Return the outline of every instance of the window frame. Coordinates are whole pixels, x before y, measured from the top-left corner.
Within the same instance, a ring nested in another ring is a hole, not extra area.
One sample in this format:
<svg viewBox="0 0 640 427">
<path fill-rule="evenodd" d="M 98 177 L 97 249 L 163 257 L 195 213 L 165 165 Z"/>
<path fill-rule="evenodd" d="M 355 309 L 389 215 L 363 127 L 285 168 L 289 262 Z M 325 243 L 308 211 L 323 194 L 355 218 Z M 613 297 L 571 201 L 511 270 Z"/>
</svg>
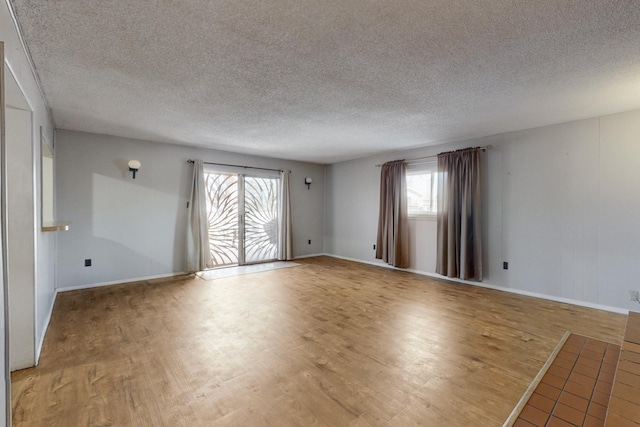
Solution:
<svg viewBox="0 0 640 427">
<path fill-rule="evenodd" d="M 408 205 L 407 208 L 408 218 L 411 220 L 426 220 L 435 221 L 437 218 L 437 179 L 434 180 L 438 173 L 437 168 L 437 159 L 407 165 L 406 177 L 414 175 L 423 175 L 430 174 L 432 175 L 430 192 L 432 203 L 436 204 L 436 209 L 428 212 L 411 212 Z M 409 191 L 408 179 L 406 183 L 407 191 Z M 407 195 L 407 202 L 409 198 L 408 193 Z M 434 194 L 436 201 L 434 203 Z"/>
</svg>

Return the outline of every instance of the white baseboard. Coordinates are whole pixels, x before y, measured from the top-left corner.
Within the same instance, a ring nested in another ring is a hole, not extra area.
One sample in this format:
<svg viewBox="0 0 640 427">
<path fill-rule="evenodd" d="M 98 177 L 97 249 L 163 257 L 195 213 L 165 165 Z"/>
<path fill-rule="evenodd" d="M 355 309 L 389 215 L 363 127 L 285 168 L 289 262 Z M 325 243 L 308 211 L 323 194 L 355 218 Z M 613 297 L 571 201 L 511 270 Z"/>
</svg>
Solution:
<svg viewBox="0 0 640 427">
<path fill-rule="evenodd" d="M 410 270 L 397 268 L 380 261 L 379 262 L 373 261 L 362 260 L 338 255 L 327 253 L 323 253 L 322 256 L 327 256 L 340 259 L 361 263 L 370 265 L 392 269 L 402 271 L 408 271 Z M 415 271 L 410 271 L 413 272 Z"/>
<path fill-rule="evenodd" d="M 411 269 L 403 269 L 391 266 L 383 262 L 374 262 L 362 260 L 331 254 L 322 254 L 322 255 L 355 262 L 362 263 L 395 270 L 404 271 L 448 281 L 475 286 L 527 296 L 563 303 L 612 312 L 628 315 L 629 310 L 611 306 L 604 305 L 578 300 L 539 293 L 494 285 L 481 282 L 472 281 L 446 277 L 435 273 Z"/>
<path fill-rule="evenodd" d="M 303 255 L 297 256 L 292 258 L 292 260 L 308 258 L 322 256 L 328 256 L 328 254 L 323 253 L 319 253 L 317 254 L 313 254 Z"/>
<path fill-rule="evenodd" d="M 395 270 L 404 271 L 448 281 L 475 286 L 527 296 L 601 310 L 623 314 L 627 315 L 629 311 L 620 308 L 571 299 L 522 290 L 504 287 L 478 282 L 445 277 L 435 273 L 411 269 L 402 269 L 391 266 L 381 261 L 380 262 L 361 260 L 328 253 L 321 253 L 298 256 L 293 260 L 322 256 L 326 256 Z M 114 281 L 66 287 L 56 289 L 50 306 L 42 335 L 37 343 L 35 358 L 35 365 L 37 366 L 46 334 L 49 326 L 53 310 L 58 293 L 126 283 L 172 277 L 189 274 L 185 272 L 166 274 Z"/>
<path fill-rule="evenodd" d="M 189 274 L 190 273 L 184 272 L 180 272 L 178 273 L 171 273 L 167 274 L 150 276 L 134 278 L 130 278 L 113 281 L 89 284 L 58 288 L 56 289 L 56 293 L 63 292 L 79 290 L 87 289 L 105 286 L 137 282 L 156 279 L 166 278 Z"/>
<path fill-rule="evenodd" d="M 58 293 L 62 292 L 86 289 L 111 285 L 148 280 L 171 277 L 187 274 L 185 271 L 180 273 L 175 273 L 138 278 L 90 284 L 59 288 L 55 289 L 54 295 L 49 308 L 42 335 L 36 344 L 35 359 L 35 366 L 38 365 L 43 345 L 51 319 L 55 303 Z"/>
</svg>

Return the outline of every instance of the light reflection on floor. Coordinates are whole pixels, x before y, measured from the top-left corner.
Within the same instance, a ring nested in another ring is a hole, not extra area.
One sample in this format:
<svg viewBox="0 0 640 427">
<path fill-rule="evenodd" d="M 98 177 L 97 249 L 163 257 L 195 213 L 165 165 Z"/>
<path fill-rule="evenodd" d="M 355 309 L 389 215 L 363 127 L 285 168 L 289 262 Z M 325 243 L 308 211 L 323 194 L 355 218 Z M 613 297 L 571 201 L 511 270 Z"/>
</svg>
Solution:
<svg viewBox="0 0 640 427">
<path fill-rule="evenodd" d="M 299 266 L 301 264 L 289 261 L 280 261 L 276 262 L 273 262 L 249 265 L 218 268 L 196 273 L 197 276 L 205 280 L 212 280 L 241 275 L 262 272 L 277 269 Z"/>
<path fill-rule="evenodd" d="M 423 304 L 413 304 L 409 303 L 403 311 L 402 316 L 398 321 L 398 325 L 403 325 L 407 332 L 399 341 L 398 364 L 409 373 L 409 377 L 429 378 L 431 373 L 433 379 L 441 370 L 441 364 L 448 362 L 440 357 L 439 349 L 447 345 L 449 338 L 449 333 L 446 322 L 439 321 L 437 312 L 428 308 Z M 429 330 L 429 335 L 421 332 L 425 330 Z"/>
</svg>

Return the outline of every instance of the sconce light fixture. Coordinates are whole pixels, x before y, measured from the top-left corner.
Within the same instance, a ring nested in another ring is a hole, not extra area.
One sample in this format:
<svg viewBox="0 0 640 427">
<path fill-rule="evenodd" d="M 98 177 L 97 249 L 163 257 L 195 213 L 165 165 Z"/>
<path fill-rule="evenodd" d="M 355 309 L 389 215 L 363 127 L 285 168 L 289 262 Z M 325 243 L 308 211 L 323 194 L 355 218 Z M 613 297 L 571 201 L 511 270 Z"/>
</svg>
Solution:
<svg viewBox="0 0 640 427">
<path fill-rule="evenodd" d="M 130 160 L 128 163 L 129 171 L 133 172 L 133 179 L 135 179 L 136 175 L 136 173 L 139 169 L 141 165 L 141 164 L 139 161 L 135 160 Z"/>
<path fill-rule="evenodd" d="M 310 189 L 310 186 L 312 182 L 312 178 L 310 177 L 306 177 L 304 182 L 307 186 L 308 189 Z"/>
</svg>

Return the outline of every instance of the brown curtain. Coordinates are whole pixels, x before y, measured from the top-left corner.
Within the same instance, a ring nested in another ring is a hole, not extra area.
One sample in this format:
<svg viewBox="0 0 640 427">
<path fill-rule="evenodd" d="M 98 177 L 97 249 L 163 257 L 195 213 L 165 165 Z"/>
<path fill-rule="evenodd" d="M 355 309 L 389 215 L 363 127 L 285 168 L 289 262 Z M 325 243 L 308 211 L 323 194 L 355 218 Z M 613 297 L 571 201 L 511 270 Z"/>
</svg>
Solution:
<svg viewBox="0 0 640 427">
<path fill-rule="evenodd" d="M 382 167 L 381 174 L 379 219 L 376 252 L 376 257 L 396 267 L 407 268 L 409 264 L 408 225 L 406 178 L 406 164 L 404 160 L 399 160 L 385 163 Z"/>
<path fill-rule="evenodd" d="M 470 148 L 451 152 L 438 154 L 438 175 L 437 249 L 436 272 L 445 276 L 482 281 L 481 197 L 481 148 Z"/>
</svg>

